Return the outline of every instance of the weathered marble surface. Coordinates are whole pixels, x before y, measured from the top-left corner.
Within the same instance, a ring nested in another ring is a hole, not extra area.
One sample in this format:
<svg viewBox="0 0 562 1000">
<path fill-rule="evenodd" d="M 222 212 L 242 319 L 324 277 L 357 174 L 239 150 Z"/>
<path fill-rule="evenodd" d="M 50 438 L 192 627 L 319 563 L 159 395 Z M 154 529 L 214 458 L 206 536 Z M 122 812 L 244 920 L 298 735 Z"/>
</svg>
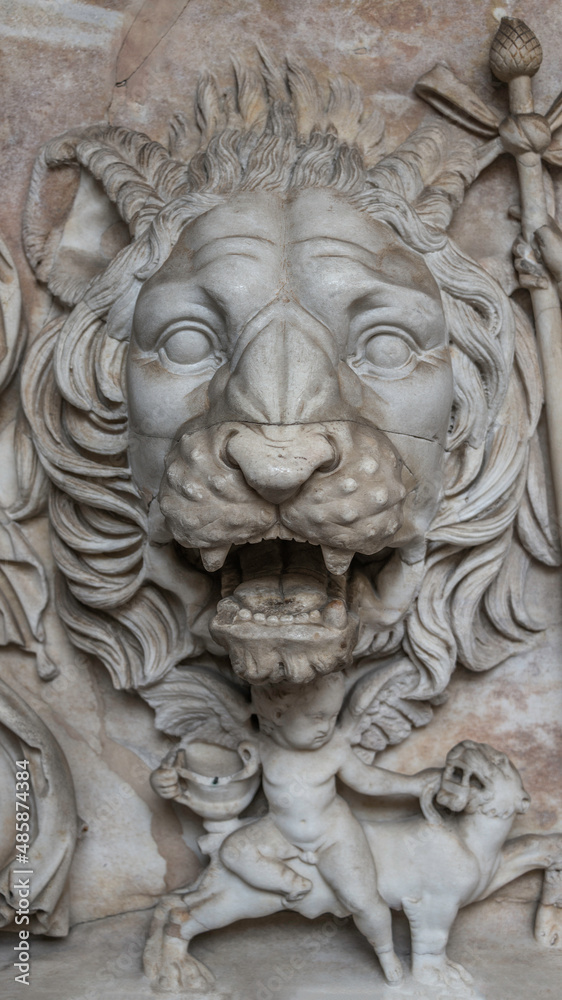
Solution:
<svg viewBox="0 0 562 1000">
<path fill-rule="evenodd" d="M 305 9 L 297 0 L 217 0 L 211 7 L 203 0 L 159 0 L 148 9 L 140 0 L 22 0 L 17 5 L 5 0 L 0 6 L 3 110 L 0 157 L 4 231 L 25 281 L 26 305 L 30 308 L 30 292 L 44 302 L 43 293 L 37 292 L 21 250 L 21 218 L 33 160 L 40 144 L 73 126 L 101 120 L 109 113 L 113 122 L 145 130 L 157 140 L 165 139 L 168 118 L 190 99 L 200 71 L 226 72 L 232 51 L 251 52 L 260 40 L 276 54 L 305 54 L 313 69 L 323 67 L 349 74 L 367 93 L 378 94 L 383 115 L 398 122 L 390 143 L 401 141 L 430 112 L 411 92 L 418 77 L 439 59 L 447 62 L 486 100 L 493 99 L 497 88 L 488 71 L 488 45 L 501 13 L 527 18 L 542 41 L 545 63 L 536 84 L 537 101 L 547 105 L 558 91 L 559 39 L 562 13 L 556 0 L 534 0 L 496 5 L 478 0 L 460 15 L 453 0 L 410 2 L 351 0 L 344 5 L 331 0 L 310 0 Z M 517 236 L 518 224 L 501 216 L 476 238 L 510 258 L 504 232 Z M 454 226 L 471 216 L 470 194 Z M 473 197 L 481 204 L 482 181 Z M 506 171 L 514 177 L 514 168 L 503 166 L 503 185 Z"/>
<path fill-rule="evenodd" d="M 385 985 L 369 950 L 349 921 L 336 921 L 327 916 L 311 922 L 291 913 L 259 922 L 245 921 L 229 929 L 202 936 L 193 949 L 199 959 L 215 969 L 223 986 L 207 996 L 210 1000 L 385 1000 L 395 994 Z M 148 914 L 135 912 L 78 926 L 67 941 L 34 940 L 33 958 L 35 974 L 25 995 L 31 1000 L 98 1000 L 103 995 L 115 1000 L 151 1000 L 155 995 L 140 975 L 142 951 L 148 927 Z M 453 959 L 473 968 L 477 987 L 487 989 L 486 1000 L 558 1000 L 562 958 L 559 952 L 547 954 L 538 968 L 531 933 L 533 905 L 522 901 L 508 903 L 492 900 L 464 910 L 454 928 L 450 950 Z M 401 1000 L 451 1000 L 451 996 L 413 982 L 408 974 L 397 992 Z M 0 971 L 0 986 L 4 1000 L 21 1000 L 21 990 L 13 982 L 8 971 Z M 404 919 L 394 921 L 398 955 L 405 961 L 410 947 Z M 0 962 L 9 961 L 10 935 L 0 941 Z M 167 994 L 171 1000 L 180 1000 L 183 994 Z"/>
</svg>

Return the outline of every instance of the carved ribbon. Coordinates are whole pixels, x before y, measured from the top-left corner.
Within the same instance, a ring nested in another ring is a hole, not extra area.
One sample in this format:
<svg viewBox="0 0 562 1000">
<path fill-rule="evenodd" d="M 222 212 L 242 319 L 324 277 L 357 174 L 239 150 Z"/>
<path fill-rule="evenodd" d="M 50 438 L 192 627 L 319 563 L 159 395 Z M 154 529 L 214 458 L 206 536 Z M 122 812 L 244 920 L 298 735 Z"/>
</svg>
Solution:
<svg viewBox="0 0 562 1000">
<path fill-rule="evenodd" d="M 516 155 L 526 152 L 538 152 L 547 162 L 562 167 L 562 91 L 544 115 L 534 113 L 510 115 L 502 120 L 496 110 L 485 104 L 471 88 L 460 80 L 446 64 L 440 63 L 418 80 L 414 90 L 419 96 L 451 121 L 477 135 L 490 140 L 480 151 L 479 158 L 481 169 L 503 152 L 509 152 Z"/>
</svg>

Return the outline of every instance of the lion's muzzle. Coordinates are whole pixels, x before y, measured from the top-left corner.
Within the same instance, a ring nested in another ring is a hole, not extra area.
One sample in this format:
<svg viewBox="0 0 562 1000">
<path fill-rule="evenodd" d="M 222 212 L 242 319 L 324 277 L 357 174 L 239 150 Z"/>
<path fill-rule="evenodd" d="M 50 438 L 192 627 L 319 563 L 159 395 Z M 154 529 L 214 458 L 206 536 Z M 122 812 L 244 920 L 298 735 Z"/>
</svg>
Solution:
<svg viewBox="0 0 562 1000">
<path fill-rule="evenodd" d="M 231 545 L 259 542 L 264 538 L 288 538 L 321 546 L 325 551 L 326 564 L 331 572 L 344 572 L 355 552 L 372 555 L 386 545 L 402 524 L 408 476 L 398 455 L 382 433 L 350 422 L 338 421 L 322 424 L 285 427 L 255 426 L 234 422 L 184 435 L 170 452 L 159 496 L 160 505 L 172 534 L 184 547 L 200 549 L 208 570 L 219 569 Z"/>
<path fill-rule="evenodd" d="M 360 623 L 353 599 L 356 589 L 347 568 L 356 552 L 369 556 L 386 547 L 403 524 L 408 475 L 394 449 L 382 433 L 350 421 L 284 426 L 256 425 L 232 421 L 183 435 L 169 454 L 159 499 L 168 527 L 177 541 L 187 549 L 198 549 L 208 571 L 222 568 L 222 598 L 211 626 L 212 636 L 229 652 L 235 671 L 252 682 L 279 680 L 288 676 L 300 681 L 349 665 Z"/>
</svg>

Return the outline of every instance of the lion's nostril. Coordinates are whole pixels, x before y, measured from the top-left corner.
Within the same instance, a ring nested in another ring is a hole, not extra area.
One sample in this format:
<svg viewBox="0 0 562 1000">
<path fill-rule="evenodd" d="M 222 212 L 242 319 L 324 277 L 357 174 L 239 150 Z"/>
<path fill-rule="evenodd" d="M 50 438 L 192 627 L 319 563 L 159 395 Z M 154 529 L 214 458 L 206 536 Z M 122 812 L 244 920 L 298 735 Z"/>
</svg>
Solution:
<svg viewBox="0 0 562 1000">
<path fill-rule="evenodd" d="M 337 465 L 339 458 L 334 445 L 320 429 L 310 425 L 258 425 L 242 426 L 230 435 L 223 445 L 223 460 L 241 472 L 249 486 L 270 503 L 278 505 L 292 498 L 316 471 L 330 470 Z"/>
<path fill-rule="evenodd" d="M 219 456 L 224 465 L 231 469 L 236 470 L 240 468 L 239 464 L 232 452 L 232 444 L 238 433 L 235 429 L 227 435 L 221 445 L 219 451 Z"/>
<path fill-rule="evenodd" d="M 331 451 L 331 455 L 321 464 L 317 466 L 315 471 L 323 473 L 330 473 L 336 470 L 341 461 L 341 457 L 339 449 L 334 439 L 330 436 L 326 435 L 321 435 L 327 447 Z"/>
</svg>

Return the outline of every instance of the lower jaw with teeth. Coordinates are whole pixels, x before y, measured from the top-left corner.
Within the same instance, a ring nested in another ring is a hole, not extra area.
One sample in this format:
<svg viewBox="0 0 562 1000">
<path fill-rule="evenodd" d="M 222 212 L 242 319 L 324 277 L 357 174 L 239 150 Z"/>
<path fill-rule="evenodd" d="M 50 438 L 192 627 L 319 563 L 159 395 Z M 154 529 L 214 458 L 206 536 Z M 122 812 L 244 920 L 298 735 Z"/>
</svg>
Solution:
<svg viewBox="0 0 562 1000">
<path fill-rule="evenodd" d="M 350 664 L 359 629 L 359 618 L 347 603 L 347 576 L 328 573 L 319 548 L 305 544 L 277 540 L 243 547 L 230 555 L 222 570 L 222 597 L 210 626 L 212 636 L 229 654 L 234 671 L 244 680 L 253 684 L 277 682 L 288 679 L 296 683 L 308 683 L 317 675 L 342 669 Z"/>
</svg>

